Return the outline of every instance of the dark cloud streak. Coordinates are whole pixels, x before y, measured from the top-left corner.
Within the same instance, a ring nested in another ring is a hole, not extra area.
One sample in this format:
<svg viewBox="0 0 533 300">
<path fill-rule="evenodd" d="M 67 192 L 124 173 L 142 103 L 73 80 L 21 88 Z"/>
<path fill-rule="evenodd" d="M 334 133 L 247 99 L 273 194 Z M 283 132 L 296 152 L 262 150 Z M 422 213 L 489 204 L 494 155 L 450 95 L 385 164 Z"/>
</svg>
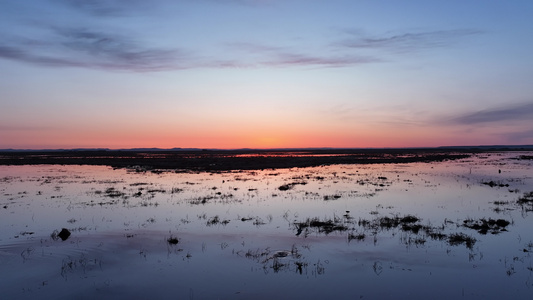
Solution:
<svg viewBox="0 0 533 300">
<path fill-rule="evenodd" d="M 455 118 L 451 120 L 452 123 L 461 124 L 471 125 L 483 123 L 490 123 L 508 121 L 533 120 L 533 103 L 525 103 L 527 104 L 516 105 L 511 107 L 486 110 L 471 113 Z"/>
</svg>

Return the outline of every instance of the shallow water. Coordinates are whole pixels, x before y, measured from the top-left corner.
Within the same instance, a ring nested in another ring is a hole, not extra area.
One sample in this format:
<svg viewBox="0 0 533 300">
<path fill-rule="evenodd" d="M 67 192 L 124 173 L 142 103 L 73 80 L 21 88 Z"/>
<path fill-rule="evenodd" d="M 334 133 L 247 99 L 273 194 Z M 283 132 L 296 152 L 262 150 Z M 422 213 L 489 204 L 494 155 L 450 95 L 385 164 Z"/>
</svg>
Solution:
<svg viewBox="0 0 533 300">
<path fill-rule="evenodd" d="M 464 160 L 429 163 L 327 166 L 323 167 L 213 173 L 138 172 L 95 166 L 0 166 L 0 290 L 4 299 L 135 299 L 250 299 L 293 298 L 382 299 L 413 298 L 530 299 L 533 295 L 533 232 L 533 202 L 523 201 L 533 189 L 533 169 L 530 160 L 515 160 L 521 153 L 504 152 L 478 155 Z M 490 225 L 485 232 L 472 226 L 482 219 L 511 223 L 505 226 Z M 63 227 L 72 234 L 64 242 L 56 236 Z"/>
</svg>

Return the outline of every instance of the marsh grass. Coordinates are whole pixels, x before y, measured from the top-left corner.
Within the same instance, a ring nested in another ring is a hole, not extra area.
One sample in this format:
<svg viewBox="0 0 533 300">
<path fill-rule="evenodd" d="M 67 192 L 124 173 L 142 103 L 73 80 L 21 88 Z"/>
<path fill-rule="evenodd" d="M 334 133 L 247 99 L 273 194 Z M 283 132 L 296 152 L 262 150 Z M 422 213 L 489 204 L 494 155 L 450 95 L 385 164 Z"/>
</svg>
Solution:
<svg viewBox="0 0 533 300">
<path fill-rule="evenodd" d="M 105 196 L 108 197 L 112 198 L 123 197 L 125 196 L 125 193 L 122 192 L 113 187 L 112 187 L 105 189 Z"/>
<path fill-rule="evenodd" d="M 208 219 L 206 225 L 209 226 L 219 225 L 224 225 L 224 226 L 230 223 L 230 220 L 224 219 L 226 220 L 221 220 L 219 216 L 217 215 Z"/>
<path fill-rule="evenodd" d="M 302 222 L 295 222 L 292 224 L 296 227 L 297 232 L 296 236 L 298 236 L 305 231 L 305 236 L 308 236 L 310 230 L 316 231 L 320 233 L 325 233 L 326 235 L 336 231 L 340 232 L 348 230 L 349 228 L 341 222 L 338 218 L 321 220 L 317 217 L 313 218 L 308 218 Z"/>
<path fill-rule="evenodd" d="M 469 249 L 473 249 L 474 244 L 476 243 L 476 239 L 463 233 L 454 233 L 449 235 L 447 241 L 449 245 L 454 246 L 460 245 L 463 244 Z"/>
<path fill-rule="evenodd" d="M 493 234 L 497 234 L 503 231 L 507 231 L 506 227 L 511 223 L 508 221 L 503 219 L 499 219 L 495 220 L 491 218 L 488 219 L 482 218 L 478 220 L 469 219 L 463 220 L 463 226 L 467 228 L 473 229 L 477 231 L 481 234 L 486 234 L 489 232 Z"/>
<path fill-rule="evenodd" d="M 353 240 L 360 241 L 361 241 L 365 240 L 366 236 L 366 234 L 362 233 L 355 233 L 353 232 L 348 234 L 348 240 L 349 242 Z"/>
<path fill-rule="evenodd" d="M 331 219 L 309 218 L 302 222 L 294 222 L 293 225 L 296 232 L 296 236 L 300 236 L 303 232 L 305 237 L 314 232 L 327 235 L 333 232 L 340 232 L 351 230 L 347 237 L 348 241 L 364 241 L 368 235 L 364 231 L 370 231 L 374 238 L 374 244 L 377 244 L 378 238 L 378 233 L 384 231 L 398 230 L 406 234 L 400 235 L 400 241 L 407 246 L 413 245 L 417 247 L 424 246 L 429 239 L 437 241 L 444 241 L 450 245 L 455 246 L 464 244 L 468 249 L 472 249 L 476 242 L 475 238 L 463 233 L 446 234 L 442 232 L 450 225 L 455 225 L 455 223 L 447 220 L 440 226 L 433 226 L 429 224 L 424 225 L 420 223 L 421 219 L 413 215 L 407 215 L 401 216 L 397 214 L 392 216 L 378 216 L 371 220 L 360 218 L 358 222 L 354 223 L 335 217 Z M 478 220 L 468 219 L 463 221 L 462 226 L 468 228 L 476 230 L 482 235 L 489 231 L 494 234 L 506 231 L 506 227 L 512 222 L 502 219 L 483 218 Z M 358 231 L 357 227 L 363 230 L 363 232 Z"/>
<path fill-rule="evenodd" d="M 518 200 L 519 203 L 532 203 L 533 201 L 533 191 L 529 192 L 527 192 L 522 195 Z"/>
<path fill-rule="evenodd" d="M 492 188 L 493 187 L 509 187 L 509 184 L 500 182 L 501 181 L 495 182 L 491 180 L 492 181 L 486 182 L 480 182 L 484 185 L 486 185 Z"/>
<path fill-rule="evenodd" d="M 386 216 L 377 217 L 372 220 L 363 219 L 359 219 L 358 224 L 359 226 L 367 229 L 376 231 L 381 230 L 389 230 L 397 227 L 401 225 L 407 231 L 417 231 L 423 228 L 417 224 L 413 224 L 421 220 L 417 217 L 412 215 L 406 215 L 402 217 L 398 215 L 393 215 L 392 217 Z"/>
<path fill-rule="evenodd" d="M 273 271 L 274 273 L 287 272 L 295 273 L 300 275 L 307 274 L 310 263 L 306 260 L 300 252 L 297 246 L 293 244 L 290 250 L 280 250 L 274 251 L 269 247 L 262 249 L 261 248 L 235 251 L 235 249 L 231 252 L 234 254 L 254 261 L 262 265 L 262 268 L 266 275 L 269 271 Z M 315 270 L 312 272 L 316 273 L 317 265 L 314 265 Z M 319 260 L 319 269 L 322 267 Z M 323 268 L 319 271 L 323 274 Z"/>
</svg>

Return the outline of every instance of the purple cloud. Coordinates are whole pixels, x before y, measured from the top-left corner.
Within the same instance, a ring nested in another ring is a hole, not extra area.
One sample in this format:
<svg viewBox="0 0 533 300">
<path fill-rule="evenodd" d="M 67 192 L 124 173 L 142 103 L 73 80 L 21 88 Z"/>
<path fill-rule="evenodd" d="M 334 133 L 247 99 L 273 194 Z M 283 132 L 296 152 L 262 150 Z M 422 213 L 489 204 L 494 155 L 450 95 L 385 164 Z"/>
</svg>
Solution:
<svg viewBox="0 0 533 300">
<path fill-rule="evenodd" d="M 485 110 L 469 113 L 451 120 L 452 123 L 470 125 L 484 123 L 490 123 L 506 121 L 529 121 L 533 120 L 533 103 L 526 103 L 524 104 L 516 105 L 504 108 L 498 108 Z"/>
</svg>

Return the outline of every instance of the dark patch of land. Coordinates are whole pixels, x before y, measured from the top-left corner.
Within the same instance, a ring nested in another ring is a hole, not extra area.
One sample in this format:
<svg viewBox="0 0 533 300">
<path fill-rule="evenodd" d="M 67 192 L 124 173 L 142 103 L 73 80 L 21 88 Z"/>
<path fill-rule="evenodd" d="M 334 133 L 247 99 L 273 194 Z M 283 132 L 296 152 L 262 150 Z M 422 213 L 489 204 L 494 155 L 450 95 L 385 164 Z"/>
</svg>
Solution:
<svg viewBox="0 0 533 300">
<path fill-rule="evenodd" d="M 334 149 L 276 150 L 192 150 L 188 151 L 158 150 L 141 150 L 137 151 L 127 150 L 77 150 L 45 151 L 0 151 L 0 165 L 31 165 L 48 164 L 71 165 L 103 165 L 118 168 L 128 168 L 141 171 L 148 170 L 187 170 L 210 171 L 245 170 L 277 168 L 306 167 L 339 164 L 411 163 L 416 162 L 431 162 L 466 158 L 475 153 L 484 152 L 476 149 L 453 149 L 429 148 L 427 149 Z"/>
</svg>

